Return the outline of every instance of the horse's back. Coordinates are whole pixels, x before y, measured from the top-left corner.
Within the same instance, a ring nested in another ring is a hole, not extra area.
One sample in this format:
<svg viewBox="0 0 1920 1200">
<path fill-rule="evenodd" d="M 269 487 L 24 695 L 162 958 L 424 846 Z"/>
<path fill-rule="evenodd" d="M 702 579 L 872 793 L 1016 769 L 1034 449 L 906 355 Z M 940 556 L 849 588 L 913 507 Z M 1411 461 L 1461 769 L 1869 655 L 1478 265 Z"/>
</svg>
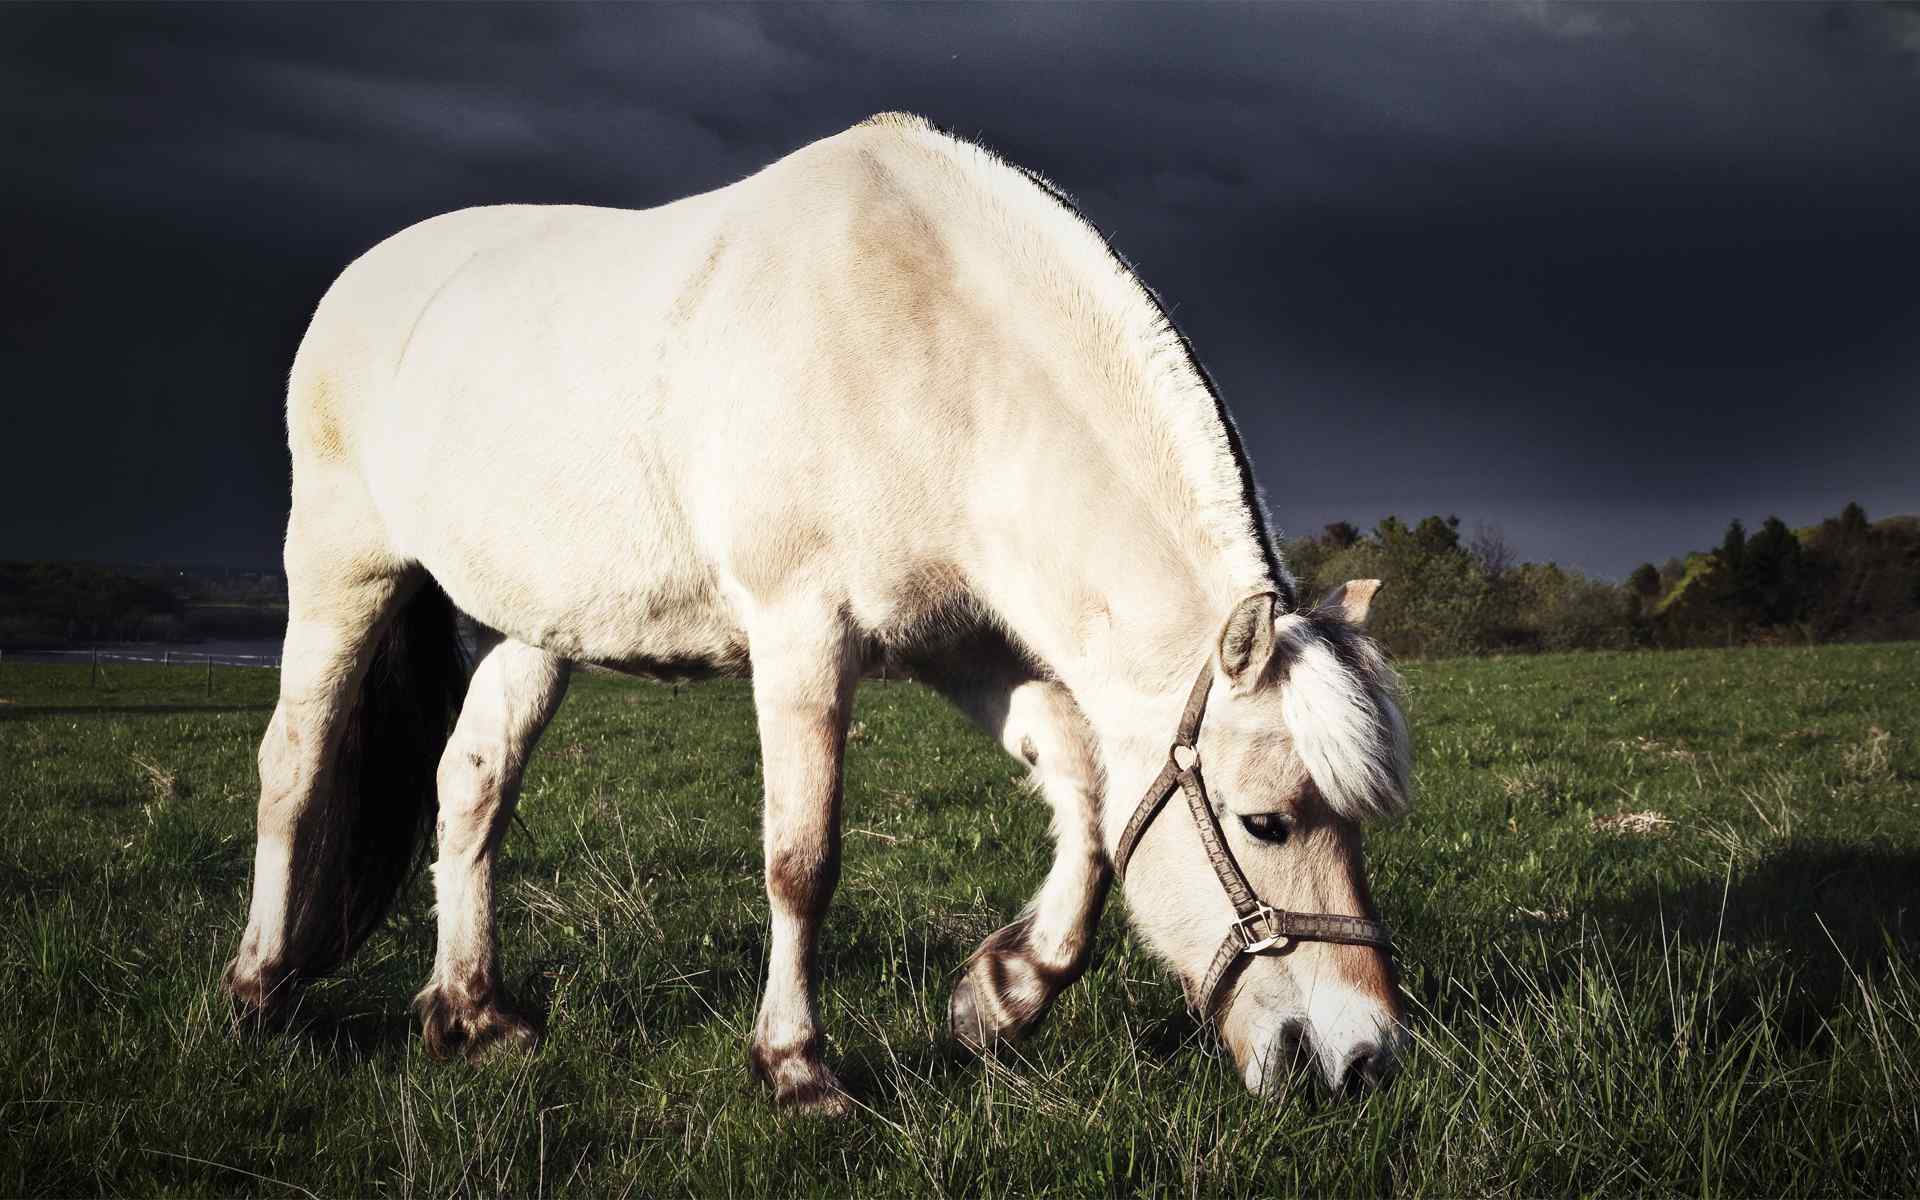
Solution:
<svg viewBox="0 0 1920 1200">
<path fill-rule="evenodd" d="M 965 476 L 976 457 L 981 393 L 991 389 L 999 324 L 961 282 L 981 269 L 928 202 L 928 160 L 903 131 L 870 127 L 816 144 L 733 186 L 651 210 L 520 207 L 463 210 L 410 227 L 356 261 L 325 299 L 296 365 L 290 413 L 297 473 L 347 459 L 364 482 L 398 555 L 425 565 L 462 607 L 517 637 L 570 657 L 631 662 L 737 659 L 744 650 L 735 614 L 742 600 L 803 586 L 842 588 L 860 623 L 882 630 L 918 625 L 963 595 Z"/>
</svg>

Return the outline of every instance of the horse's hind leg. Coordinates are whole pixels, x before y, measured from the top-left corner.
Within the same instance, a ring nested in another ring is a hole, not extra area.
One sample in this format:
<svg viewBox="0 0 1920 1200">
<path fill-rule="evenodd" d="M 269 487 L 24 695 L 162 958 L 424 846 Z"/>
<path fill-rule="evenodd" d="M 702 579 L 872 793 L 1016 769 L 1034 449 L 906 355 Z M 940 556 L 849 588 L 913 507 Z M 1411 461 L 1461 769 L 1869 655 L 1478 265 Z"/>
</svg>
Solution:
<svg viewBox="0 0 1920 1200">
<path fill-rule="evenodd" d="M 848 1111 L 849 1102 L 822 1058 L 818 1008 L 817 936 L 839 874 L 842 757 L 859 666 L 857 642 L 831 605 L 797 604 L 757 613 L 747 622 L 765 785 L 764 824 L 765 883 L 771 911 L 771 942 L 766 983 L 749 1053 L 751 1067 L 774 1091 L 777 1105 L 837 1115 Z"/>
<path fill-rule="evenodd" d="M 438 766 L 438 858 L 433 870 L 438 920 L 438 946 L 432 978 L 416 999 L 426 1048 L 438 1058 L 461 1052 L 472 1058 L 499 1044 L 531 1049 L 538 1042 L 535 1027 L 513 1008 L 500 979 L 494 919 L 493 867 L 517 800 L 524 767 L 540 735 L 564 697 L 570 664 L 548 653 L 485 630 L 478 647 L 478 661 L 458 721 Z"/>
<path fill-rule="evenodd" d="M 1111 868 L 1098 825 L 1099 781 L 1093 738 L 1077 705 L 1062 685 L 1040 678 L 1003 640 L 971 639 L 960 652 L 914 666 L 915 675 L 944 694 L 1026 765 L 1054 813 L 1055 859 L 1041 889 L 1020 919 L 989 936 L 967 961 L 950 1001 L 949 1022 L 952 1035 L 970 1049 L 981 1050 L 999 1040 L 1017 1038 L 1036 1026 L 1052 1003 L 1085 970 L 1111 879 Z"/>
<path fill-rule="evenodd" d="M 327 922 L 314 919 L 313 896 L 303 895 L 332 833 L 334 775 L 341 742 L 377 640 L 407 588 L 406 573 L 371 556 L 342 563 L 296 517 L 288 536 L 289 623 L 283 651 L 279 699 L 258 753 L 261 788 L 257 812 L 257 839 L 248 924 L 224 984 L 246 1010 L 269 1011 L 283 1007 L 291 978 L 329 969 L 338 960 L 341 939 L 318 932 Z"/>
</svg>

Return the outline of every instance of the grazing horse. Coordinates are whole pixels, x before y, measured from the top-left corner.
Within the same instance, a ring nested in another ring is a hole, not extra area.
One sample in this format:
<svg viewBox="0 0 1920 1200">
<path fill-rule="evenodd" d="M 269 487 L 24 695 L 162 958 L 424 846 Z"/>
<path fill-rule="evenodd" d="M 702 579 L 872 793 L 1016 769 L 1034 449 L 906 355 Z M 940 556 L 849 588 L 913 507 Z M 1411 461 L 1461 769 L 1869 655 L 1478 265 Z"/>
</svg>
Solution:
<svg viewBox="0 0 1920 1200">
<path fill-rule="evenodd" d="M 1054 815 L 1057 856 L 1028 912 L 987 939 L 961 970 L 949 1008 L 953 1034 L 974 1048 L 1025 1033 L 1084 968 L 1116 867 L 1134 923 L 1228 1045 L 1249 1088 L 1270 1091 L 1297 1057 L 1335 1086 L 1381 1079 L 1405 1044 L 1404 1009 L 1364 877 L 1359 822 L 1408 803 L 1410 757 L 1393 674 L 1360 626 L 1376 583 L 1350 583 L 1309 609 L 1276 554 L 1237 434 L 1205 374 L 1155 298 L 1063 196 L 1043 180 L 914 117 L 886 114 L 804 148 L 736 184 L 647 211 L 505 205 L 449 213 L 400 232 L 348 266 L 320 303 L 291 371 L 287 413 L 294 477 L 285 555 L 290 610 L 279 701 L 261 746 L 258 835 L 249 921 L 225 982 L 244 1010 L 278 1008 L 293 981 L 338 967 L 381 921 L 437 812 L 437 960 L 417 1003 L 428 1049 L 471 1054 L 536 1038 L 500 984 L 491 874 L 529 756 L 578 662 L 656 677 L 750 671 L 764 770 L 765 887 L 771 910 L 769 964 L 748 1058 L 782 1105 L 835 1112 L 849 1103 L 822 1057 L 816 939 L 839 873 L 842 761 L 855 682 L 882 662 L 943 693 L 1028 767 Z M 469 680 L 455 635 L 455 605 L 484 629 Z"/>
</svg>

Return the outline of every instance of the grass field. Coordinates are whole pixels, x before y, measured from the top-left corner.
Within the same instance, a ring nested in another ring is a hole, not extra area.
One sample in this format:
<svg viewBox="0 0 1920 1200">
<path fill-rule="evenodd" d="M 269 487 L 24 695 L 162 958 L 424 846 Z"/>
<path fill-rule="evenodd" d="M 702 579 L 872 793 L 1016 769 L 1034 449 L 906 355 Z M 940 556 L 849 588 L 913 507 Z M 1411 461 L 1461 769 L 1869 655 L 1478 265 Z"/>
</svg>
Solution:
<svg viewBox="0 0 1920 1200">
<path fill-rule="evenodd" d="M 211 700 L 195 672 L 111 667 L 96 690 L 84 668 L 0 666 L 0 1194 L 1110 1194 L 1163 1189 L 1196 1194 L 1913 1194 L 1920 1189 L 1920 645 L 1446 661 L 1409 668 L 1422 793 L 1413 815 L 1370 836 L 1375 892 L 1398 937 L 1420 1045 L 1396 1085 L 1359 1103 L 1329 1103 L 1306 1085 L 1280 1103 L 1257 1102 L 1182 1014 L 1179 993 L 1112 912 L 1095 963 L 1020 1056 L 984 1064 L 953 1055 L 938 1040 L 953 972 L 973 945 L 1018 910 L 1046 865 L 1045 811 L 1017 785 L 1014 765 L 927 692 L 896 682 L 864 687 L 849 755 L 846 865 L 824 948 L 830 1053 L 867 1108 L 842 1123 L 779 1118 L 743 1067 L 763 951 L 755 735 L 746 687 L 580 679 L 535 762 L 501 872 L 505 975 L 549 1020 L 542 1053 L 476 1068 L 426 1059 L 406 1007 L 430 967 L 433 930 L 422 885 L 342 977 L 309 988 L 293 1033 L 233 1038 L 216 982 L 245 916 L 256 744 L 271 710 L 270 672 L 222 672 Z"/>
</svg>

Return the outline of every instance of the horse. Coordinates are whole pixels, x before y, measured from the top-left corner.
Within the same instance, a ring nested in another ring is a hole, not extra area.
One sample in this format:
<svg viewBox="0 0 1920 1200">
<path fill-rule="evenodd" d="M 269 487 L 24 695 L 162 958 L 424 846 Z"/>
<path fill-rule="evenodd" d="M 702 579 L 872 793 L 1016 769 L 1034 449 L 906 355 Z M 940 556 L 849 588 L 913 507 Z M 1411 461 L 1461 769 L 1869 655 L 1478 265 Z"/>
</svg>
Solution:
<svg viewBox="0 0 1920 1200">
<path fill-rule="evenodd" d="M 1055 856 L 1036 897 L 961 966 L 948 1008 L 950 1033 L 975 1051 L 1026 1035 L 1084 969 L 1117 870 L 1134 926 L 1225 1041 L 1248 1089 L 1272 1094 L 1304 1060 L 1333 1089 L 1362 1089 L 1391 1075 L 1410 1038 L 1393 962 L 1364 876 L 1361 823 L 1406 808 L 1412 792 L 1408 728 L 1394 672 L 1362 628 L 1378 581 L 1354 581 L 1309 606 L 1283 563 L 1235 426 L 1210 379 L 1153 291 L 1047 180 L 912 115 L 882 114 L 798 150 L 734 184 L 648 210 L 505 205 L 455 211 L 406 228 L 350 263 L 320 301 L 290 369 L 286 415 L 293 476 L 284 554 L 289 613 L 278 702 L 263 738 L 250 912 L 224 981 L 240 1016 L 282 1014 L 295 984 L 341 966 L 377 927 L 434 829 L 437 954 L 417 1007 L 425 1048 L 440 1057 L 534 1047 L 539 1031 L 502 985 L 491 878 L 529 756 L 579 663 L 657 678 L 749 675 L 763 764 L 767 971 L 747 1059 L 783 1110 L 837 1113 L 852 1103 L 823 1057 L 816 942 L 839 872 L 843 754 L 856 682 L 881 664 L 933 687 L 1001 743 L 1052 809 Z M 456 631 L 457 608 L 481 630 L 467 670 Z M 1193 820 L 1156 816 L 1173 794 L 1185 794 Z"/>
</svg>

